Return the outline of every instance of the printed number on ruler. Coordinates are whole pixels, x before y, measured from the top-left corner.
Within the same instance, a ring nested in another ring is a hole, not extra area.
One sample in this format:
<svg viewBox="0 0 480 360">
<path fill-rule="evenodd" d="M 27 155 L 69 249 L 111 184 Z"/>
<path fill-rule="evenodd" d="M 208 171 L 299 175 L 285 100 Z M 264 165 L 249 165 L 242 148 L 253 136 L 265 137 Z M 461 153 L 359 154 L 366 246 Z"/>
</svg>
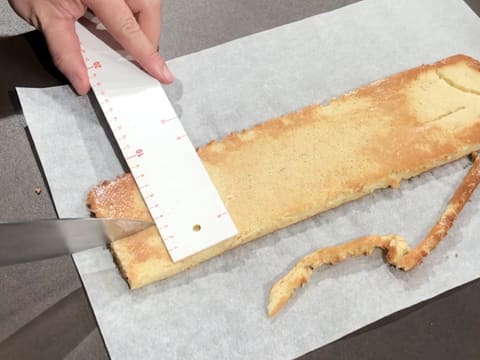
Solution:
<svg viewBox="0 0 480 360">
<path fill-rule="evenodd" d="M 149 186 L 145 179 L 145 174 L 140 172 L 141 162 L 135 160 L 139 159 L 144 155 L 144 151 L 140 148 L 136 149 L 134 153 L 129 152 L 132 147 L 127 140 L 127 134 L 122 132 L 123 128 L 113 108 L 108 106 L 110 102 L 106 90 L 102 88 L 102 83 L 97 80 L 97 71 L 102 68 L 101 62 L 96 60 L 92 61 L 87 57 L 85 49 L 82 48 L 82 53 L 84 57 L 91 82 L 100 105 L 104 111 L 107 120 L 111 126 L 112 131 L 114 132 L 121 149 L 130 168 L 135 177 L 138 186 L 143 195 Z M 160 208 L 158 201 L 152 204 L 152 200 L 156 197 L 154 193 L 144 195 L 144 198 L 155 221 L 159 230 L 164 234 L 164 239 L 172 239 L 176 237 L 172 234 L 165 234 L 169 227 L 169 223 L 160 223 L 165 217 L 163 213 L 157 213 Z M 176 117 L 165 119 L 160 119 L 161 125 L 166 125 L 176 119 Z M 177 135 L 175 140 L 180 140 L 188 135 L 185 134 Z M 169 251 L 177 249 L 178 245 L 168 249 Z"/>
<path fill-rule="evenodd" d="M 158 82 L 127 66 L 120 65 L 124 60 L 121 56 L 100 44 L 95 37 L 91 38 L 80 25 L 78 34 L 85 46 L 80 47 L 87 67 L 90 83 L 110 127 L 140 191 L 170 254 L 174 262 L 236 234 L 237 230 L 229 216 L 222 201 L 188 138 L 173 108 Z M 132 122 L 132 110 L 136 106 L 143 110 L 138 119 L 141 125 Z M 132 89 L 149 89 L 140 98 L 137 92 L 129 93 L 129 87 L 133 81 Z M 188 162 L 189 166 L 181 167 L 175 162 L 177 158 Z M 192 187 L 185 179 L 194 179 L 196 187 Z M 158 171 L 159 159 L 162 166 L 162 172 Z M 162 139 L 161 143 L 152 134 Z M 124 77 L 118 75 L 125 70 Z M 159 158 L 158 154 L 169 154 Z M 192 222 L 189 227 L 184 221 Z"/>
</svg>

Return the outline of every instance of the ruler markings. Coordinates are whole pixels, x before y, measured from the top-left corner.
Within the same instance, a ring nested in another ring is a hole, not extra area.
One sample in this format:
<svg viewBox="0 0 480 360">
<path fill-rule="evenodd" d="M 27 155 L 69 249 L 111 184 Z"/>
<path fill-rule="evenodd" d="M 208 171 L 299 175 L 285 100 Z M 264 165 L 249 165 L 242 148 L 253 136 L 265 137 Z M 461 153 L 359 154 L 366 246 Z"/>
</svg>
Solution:
<svg viewBox="0 0 480 360">
<path fill-rule="evenodd" d="M 87 68 L 92 87 L 120 148 L 169 252 L 174 262 L 235 235 L 237 231 L 210 179 L 173 108 L 158 82 L 110 49 L 77 23 L 77 29 L 81 42 L 81 49 Z"/>
</svg>

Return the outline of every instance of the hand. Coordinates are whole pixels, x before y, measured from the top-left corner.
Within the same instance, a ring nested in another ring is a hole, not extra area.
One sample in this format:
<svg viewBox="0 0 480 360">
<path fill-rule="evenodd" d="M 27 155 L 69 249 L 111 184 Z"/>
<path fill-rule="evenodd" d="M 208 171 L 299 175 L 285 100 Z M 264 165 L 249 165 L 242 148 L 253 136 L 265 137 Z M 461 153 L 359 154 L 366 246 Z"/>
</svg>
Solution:
<svg viewBox="0 0 480 360">
<path fill-rule="evenodd" d="M 173 81 L 173 77 L 163 59 L 156 50 L 160 35 L 161 0 L 9 0 L 10 4 L 18 14 L 36 28 L 43 32 L 55 66 L 65 75 L 77 92 L 82 95 L 88 92 L 90 87 L 86 68 L 81 54 L 79 40 L 76 34 L 74 24 L 76 20 L 83 16 L 88 9 L 92 10 L 110 33 L 139 64 L 151 75 L 164 83 L 169 83 Z"/>
</svg>

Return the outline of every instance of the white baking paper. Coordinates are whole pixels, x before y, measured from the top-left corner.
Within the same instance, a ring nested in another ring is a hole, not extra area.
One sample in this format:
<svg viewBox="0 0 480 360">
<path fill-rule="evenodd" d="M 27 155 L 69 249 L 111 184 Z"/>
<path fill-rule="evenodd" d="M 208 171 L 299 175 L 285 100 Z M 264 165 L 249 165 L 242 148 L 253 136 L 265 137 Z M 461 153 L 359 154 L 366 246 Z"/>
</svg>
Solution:
<svg viewBox="0 0 480 360">
<path fill-rule="evenodd" d="M 100 123 L 88 97 L 76 97 L 70 88 L 65 86 L 48 89 L 17 88 L 17 92 L 21 102 L 30 133 L 35 142 L 35 147 L 42 163 L 47 179 L 50 192 L 54 198 L 54 202 L 57 213 L 60 217 L 67 218 L 89 215 L 85 205 L 85 201 L 78 201 L 78 198 L 85 200 L 88 193 L 88 187 L 85 183 L 86 179 L 95 180 L 99 183 L 115 174 L 120 174 L 127 166 L 122 166 L 115 155 L 112 145 L 113 134 L 109 139 L 105 134 L 104 128 L 109 126 L 104 122 Z M 64 196 L 68 196 L 68 200 L 64 200 Z"/>
<path fill-rule="evenodd" d="M 174 277 L 135 291 L 129 291 L 106 250 L 91 250 L 74 256 L 109 352 L 113 359 L 286 359 L 295 357 L 326 344 L 389 314 L 427 299 L 480 276 L 479 218 L 480 190 L 474 194 L 447 237 L 421 266 L 407 274 L 385 265 L 379 252 L 319 270 L 274 319 L 267 319 L 266 312 L 269 289 L 276 279 L 304 255 L 320 247 L 336 244 L 366 234 L 400 233 L 413 245 L 423 237 L 439 215 L 469 166 L 469 160 L 463 159 L 403 183 L 399 189 L 381 191 L 240 247 Z M 480 59 L 480 20 L 461 0 L 410 0 L 394 1 L 366 0 L 361 3 L 294 23 L 170 61 L 169 65 L 179 80 L 167 90 L 194 144 L 198 146 L 229 133 L 312 103 L 318 103 L 374 80 L 423 63 L 429 63 L 456 53 L 464 53 Z M 105 138 L 92 113 L 77 109 L 81 101 L 64 87 L 40 90 L 23 89 L 18 93 L 58 209 L 60 216 L 71 215 L 68 209 L 78 209 L 89 187 L 103 179 L 116 177 L 120 168 L 110 150 L 85 156 Z M 97 166 L 104 161 L 109 171 Z M 87 215 L 86 209 L 75 214 Z M 83 183 L 83 188 L 69 184 Z"/>
</svg>

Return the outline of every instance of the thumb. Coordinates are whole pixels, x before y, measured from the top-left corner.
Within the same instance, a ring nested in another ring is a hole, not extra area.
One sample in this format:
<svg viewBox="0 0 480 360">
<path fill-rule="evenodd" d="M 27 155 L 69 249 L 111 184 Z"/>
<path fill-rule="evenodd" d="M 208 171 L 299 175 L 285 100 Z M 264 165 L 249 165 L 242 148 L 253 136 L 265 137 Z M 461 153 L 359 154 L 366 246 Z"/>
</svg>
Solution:
<svg viewBox="0 0 480 360">
<path fill-rule="evenodd" d="M 56 20 L 43 25 L 41 29 L 45 37 L 54 65 L 62 72 L 72 85 L 75 90 L 79 95 L 83 95 L 87 93 L 90 87 L 87 70 L 81 54 L 80 44 L 75 28 L 73 20 Z"/>
</svg>

